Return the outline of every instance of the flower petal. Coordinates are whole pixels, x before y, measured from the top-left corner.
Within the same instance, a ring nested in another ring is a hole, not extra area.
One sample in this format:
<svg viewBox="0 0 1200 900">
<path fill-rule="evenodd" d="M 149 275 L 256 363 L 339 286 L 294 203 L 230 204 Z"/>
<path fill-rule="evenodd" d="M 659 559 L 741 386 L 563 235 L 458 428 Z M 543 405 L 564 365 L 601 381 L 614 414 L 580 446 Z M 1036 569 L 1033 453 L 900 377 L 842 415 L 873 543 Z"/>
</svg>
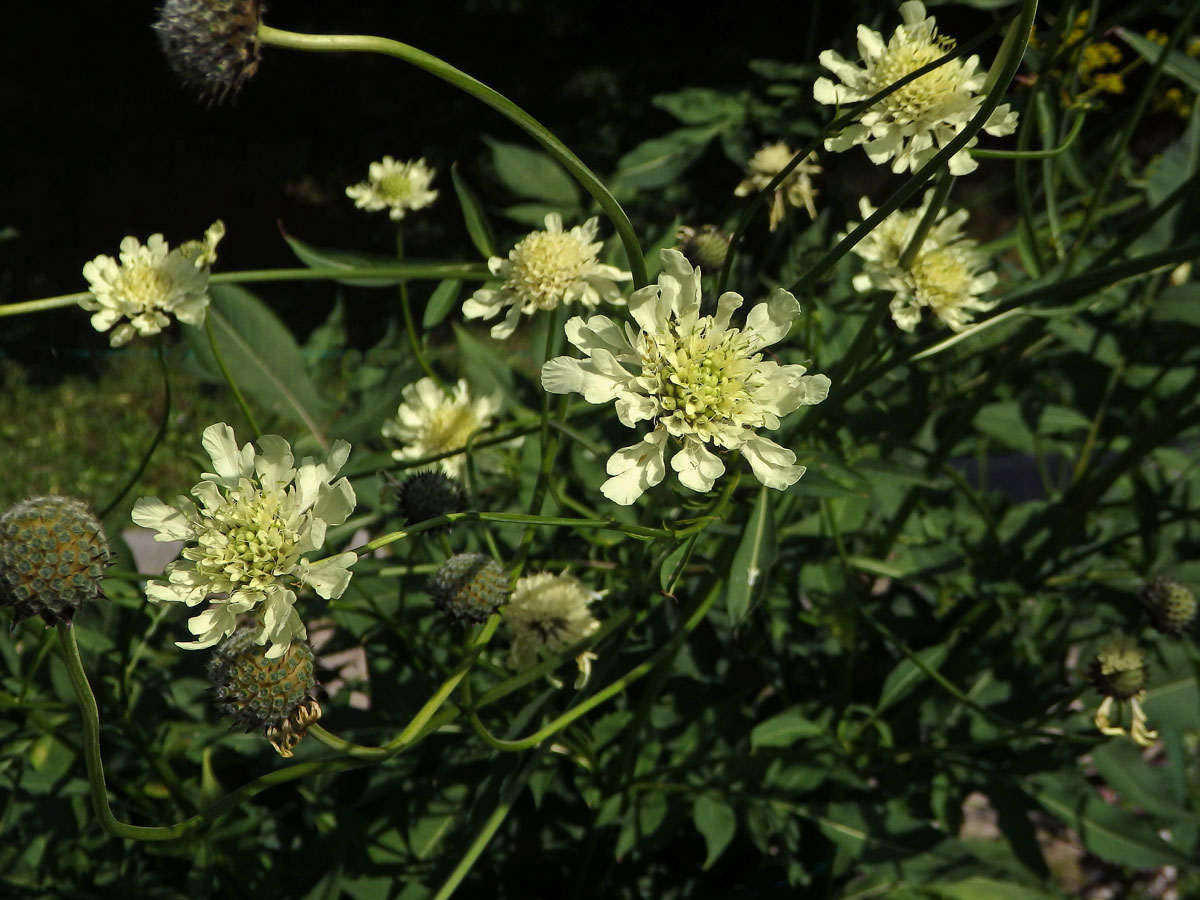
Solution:
<svg viewBox="0 0 1200 900">
<path fill-rule="evenodd" d="M 606 470 L 611 477 L 601 487 L 602 493 L 609 499 L 621 505 L 630 505 L 648 488 L 660 483 L 665 474 L 664 454 L 667 435 L 664 429 L 657 429 L 643 437 L 641 442 L 617 451 L 608 460 Z"/>
</svg>

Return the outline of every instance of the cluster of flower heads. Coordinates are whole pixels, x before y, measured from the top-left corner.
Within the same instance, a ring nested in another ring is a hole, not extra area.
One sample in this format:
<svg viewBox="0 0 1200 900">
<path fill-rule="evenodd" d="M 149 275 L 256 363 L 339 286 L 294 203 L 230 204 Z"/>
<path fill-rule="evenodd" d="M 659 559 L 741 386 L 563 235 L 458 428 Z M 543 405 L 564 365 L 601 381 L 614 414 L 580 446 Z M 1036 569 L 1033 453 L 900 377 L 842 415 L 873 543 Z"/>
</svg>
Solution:
<svg viewBox="0 0 1200 900">
<path fill-rule="evenodd" d="M 105 332 L 111 329 L 110 346 L 121 346 L 137 335 L 147 336 L 157 334 L 170 323 L 169 312 L 181 321 L 193 325 L 202 325 L 209 302 L 208 287 L 210 269 L 216 258 L 216 246 L 225 234 L 225 225 L 218 220 L 206 232 L 202 240 L 190 241 L 171 251 L 162 234 L 153 234 L 143 246 L 136 237 L 128 236 L 121 241 L 119 261 L 103 253 L 83 266 L 83 275 L 88 281 L 90 293 L 79 301 L 84 309 L 93 312 L 91 322 L 96 331 Z"/>
<path fill-rule="evenodd" d="M 312 563 L 303 555 L 323 548 L 327 527 L 343 524 L 355 507 L 355 492 L 346 478 L 334 480 L 349 456 L 349 443 L 336 441 L 325 461 L 304 458 L 297 467 L 288 441 L 274 434 L 259 437 L 257 454 L 252 444 L 238 445 L 232 427 L 222 422 L 206 428 L 202 441 L 215 469 L 191 489 L 192 499 L 179 495 L 171 505 L 150 496 L 137 500 L 132 515 L 134 523 L 157 531 L 156 541 L 184 541 L 181 558 L 166 567 L 167 580 L 150 582 L 146 593 L 152 600 L 197 606 L 207 601 L 209 606 L 187 623 L 196 640 L 178 644 L 185 649 L 209 648 L 236 630 L 241 615 L 253 617 L 255 643 L 269 643 L 266 658 L 281 657 L 292 641 L 307 637 L 305 626 L 295 608 L 297 589 L 306 584 L 324 598 L 339 598 L 348 585 L 356 554 L 350 551 Z"/>
</svg>

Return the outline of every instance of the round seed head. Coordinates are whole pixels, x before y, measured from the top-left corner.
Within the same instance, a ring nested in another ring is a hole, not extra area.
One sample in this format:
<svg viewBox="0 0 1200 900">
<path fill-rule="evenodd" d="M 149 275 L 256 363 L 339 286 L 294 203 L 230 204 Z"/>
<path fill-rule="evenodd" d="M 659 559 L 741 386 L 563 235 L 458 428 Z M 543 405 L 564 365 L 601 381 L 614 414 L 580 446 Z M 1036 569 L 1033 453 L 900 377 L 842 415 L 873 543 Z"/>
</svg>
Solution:
<svg viewBox="0 0 1200 900">
<path fill-rule="evenodd" d="M 1159 576 L 1149 581 L 1145 586 L 1142 593 L 1143 606 L 1152 625 L 1158 631 L 1176 638 L 1193 629 L 1197 616 L 1198 606 L 1196 597 L 1193 591 L 1181 582 L 1163 576 Z"/>
<path fill-rule="evenodd" d="M 321 717 L 321 709 L 315 698 L 316 688 L 313 653 L 306 642 L 295 639 L 281 657 L 273 659 L 266 658 L 264 646 L 254 643 L 254 626 L 242 626 L 216 648 L 209 663 L 208 676 L 214 688 L 216 704 L 222 713 L 231 716 L 248 731 L 261 730 L 282 757 L 292 757 L 294 748 L 304 736 L 306 728 Z"/>
<path fill-rule="evenodd" d="M 169 64 L 185 85 L 210 106 L 234 95 L 258 71 L 260 48 L 257 33 L 262 13 L 261 0 L 164 0 L 154 27 Z"/>
<path fill-rule="evenodd" d="M 47 625 L 70 620 L 86 601 L 103 596 L 100 584 L 110 553 L 101 526 L 85 504 L 72 498 L 50 495 L 31 498 L 16 504 L 0 518 L 0 607 L 11 607 L 14 613 L 14 624 L 34 615 L 40 615 Z"/>
<path fill-rule="evenodd" d="M 685 256 L 705 273 L 712 273 L 720 270 L 724 263 L 732 237 L 713 225 L 705 225 L 697 229 L 685 225 L 678 228 L 676 232 L 676 246 Z"/>
<path fill-rule="evenodd" d="M 466 493 L 461 484 L 439 470 L 417 472 L 400 483 L 396 490 L 397 502 L 401 513 L 407 522 L 414 523 L 465 510 L 466 506 Z"/>
<path fill-rule="evenodd" d="M 429 592 L 435 602 L 442 610 L 458 619 L 473 622 L 483 622 L 500 607 L 506 603 L 511 592 L 509 573 L 486 555 L 478 553 L 464 553 L 453 556 L 440 567 L 430 581 Z"/>
<path fill-rule="evenodd" d="M 1144 690 L 1147 680 L 1144 651 L 1133 638 L 1118 631 L 1102 642 L 1088 669 L 1089 680 L 1099 693 L 1120 700 L 1127 700 L 1137 696 Z"/>
</svg>

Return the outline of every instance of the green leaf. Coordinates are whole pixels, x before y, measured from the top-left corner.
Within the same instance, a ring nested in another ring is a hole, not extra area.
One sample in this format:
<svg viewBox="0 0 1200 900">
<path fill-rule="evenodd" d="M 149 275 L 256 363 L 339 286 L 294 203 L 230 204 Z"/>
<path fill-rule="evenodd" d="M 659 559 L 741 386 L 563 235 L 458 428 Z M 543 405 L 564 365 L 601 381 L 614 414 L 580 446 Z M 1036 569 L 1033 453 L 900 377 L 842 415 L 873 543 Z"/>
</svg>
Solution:
<svg viewBox="0 0 1200 900">
<path fill-rule="evenodd" d="M 901 699 L 928 677 L 924 670 L 912 660 L 906 657 L 890 672 L 884 682 L 875 713 L 879 713 Z M 914 652 L 913 656 L 932 669 L 937 669 L 945 659 L 948 653 L 948 645 L 943 644 Z"/>
<path fill-rule="evenodd" d="M 680 542 L 666 557 L 660 567 L 660 587 L 665 592 L 671 592 L 680 575 L 690 559 L 693 550 L 697 541 L 697 535 L 693 535 L 686 541 Z"/>
<path fill-rule="evenodd" d="M 328 269 L 388 269 L 387 274 L 374 275 L 359 274 L 349 277 L 332 279 L 338 283 L 363 287 L 385 287 L 416 279 L 437 280 L 453 276 L 483 280 L 491 276 L 484 264 L 453 261 L 405 260 L 375 256 L 348 251 L 313 247 L 285 233 L 284 238 L 299 260 L 311 268 Z"/>
<path fill-rule="evenodd" d="M 1143 760 L 1139 749 L 1132 741 L 1120 740 L 1110 740 L 1091 752 L 1093 763 L 1102 778 L 1120 796 L 1123 801 L 1154 815 L 1170 819 L 1189 819 L 1193 817 L 1192 813 L 1167 799 L 1172 792 L 1167 774 L 1163 769 L 1147 765 Z"/>
<path fill-rule="evenodd" d="M 422 326 L 426 329 L 432 329 L 441 323 L 456 305 L 461 287 L 461 281 L 451 279 L 440 282 L 432 293 L 425 307 L 422 319 Z"/>
<path fill-rule="evenodd" d="M 1172 728 L 1182 730 L 1200 729 L 1200 686 L 1197 681 L 1197 675 L 1184 644 L 1163 642 L 1158 650 L 1162 666 L 1152 665 L 1149 685 L 1145 692 L 1143 704 L 1151 727 L 1156 727 L 1156 723 L 1169 724 Z"/>
<path fill-rule="evenodd" d="M 480 393 L 488 393 L 493 389 L 500 389 L 509 399 L 513 399 L 513 372 L 507 361 L 508 357 L 502 345 L 490 338 L 480 339 L 455 322 L 453 328 L 458 345 L 462 355 L 463 367 L 469 382 Z"/>
<path fill-rule="evenodd" d="M 323 445 L 325 438 L 319 422 L 326 413 L 327 405 L 318 393 L 305 365 L 300 349 L 289 331 L 271 310 L 249 291 L 234 285 L 214 285 L 209 288 L 212 299 L 209 311 L 217 347 L 232 378 L 246 394 L 274 413 L 305 425 Z M 223 383 L 224 378 L 213 354 L 205 327 L 185 326 L 183 330 L 201 370 L 210 380 Z"/>
<path fill-rule="evenodd" d="M 770 489 L 765 486 L 760 487 L 759 495 L 731 564 L 726 598 L 727 608 L 730 619 L 735 625 L 743 619 L 766 582 L 768 573 L 777 556 L 777 547 L 773 517 L 771 511 Z"/>
<path fill-rule="evenodd" d="M 1189 282 L 1181 285 L 1169 287 L 1158 296 L 1150 310 L 1150 317 L 1155 321 L 1167 323 L 1177 323 L 1200 328 L 1200 283 Z"/>
<path fill-rule="evenodd" d="M 1104 802 L 1085 785 L 1076 791 L 1066 791 L 1045 779 L 1042 788 L 1031 795 L 1049 812 L 1078 833 L 1087 849 L 1111 863 L 1142 868 L 1171 865 L 1191 870 L 1194 864 L 1192 860 L 1161 839 L 1152 825 Z"/>
<path fill-rule="evenodd" d="M 491 149 L 497 177 L 510 190 L 519 196 L 549 203 L 560 209 L 579 208 L 579 191 L 574 181 L 558 163 L 545 153 L 514 144 L 483 137 Z"/>
<path fill-rule="evenodd" d="M 826 731 L 821 725 L 808 719 L 794 707 L 755 726 L 751 731 L 750 740 L 753 749 L 789 746 L 800 739 L 822 735 Z"/>
<path fill-rule="evenodd" d="M 741 94 L 731 94 L 709 88 L 689 87 L 677 92 L 655 96 L 652 101 L 654 105 L 668 112 L 686 125 L 701 125 L 713 123 L 732 125 L 744 121 L 746 114 L 746 96 Z"/>
<path fill-rule="evenodd" d="M 972 877 L 951 884 L 943 885 L 929 885 L 926 889 L 947 900 L 1051 900 L 1058 895 L 1039 887 L 1002 882 L 987 877 Z"/>
<path fill-rule="evenodd" d="M 1193 92 L 1200 92 L 1200 62 L 1177 50 L 1172 50 L 1163 65 L 1163 71 L 1180 80 Z M 1117 35 L 1148 62 L 1152 65 L 1156 62 L 1163 49 L 1162 46 L 1137 33 L 1118 26 L 1115 30 Z"/>
<path fill-rule="evenodd" d="M 476 248 L 484 258 L 496 257 L 494 235 L 477 198 L 458 171 L 458 163 L 451 165 L 451 175 L 453 184 L 463 215 L 468 234 Z"/>
<path fill-rule="evenodd" d="M 706 858 L 702 868 L 706 870 L 720 857 L 731 841 L 736 831 L 737 818 L 733 809 L 725 802 L 705 794 L 699 794 L 693 804 L 693 822 L 697 830 L 705 840 L 706 848 Z"/>
<path fill-rule="evenodd" d="M 700 155 L 711 141 L 721 131 L 722 127 L 710 125 L 677 129 L 662 137 L 647 140 L 618 160 L 617 171 L 613 178 L 614 189 L 618 186 L 625 188 L 642 189 L 662 187 L 676 180 Z"/>
</svg>

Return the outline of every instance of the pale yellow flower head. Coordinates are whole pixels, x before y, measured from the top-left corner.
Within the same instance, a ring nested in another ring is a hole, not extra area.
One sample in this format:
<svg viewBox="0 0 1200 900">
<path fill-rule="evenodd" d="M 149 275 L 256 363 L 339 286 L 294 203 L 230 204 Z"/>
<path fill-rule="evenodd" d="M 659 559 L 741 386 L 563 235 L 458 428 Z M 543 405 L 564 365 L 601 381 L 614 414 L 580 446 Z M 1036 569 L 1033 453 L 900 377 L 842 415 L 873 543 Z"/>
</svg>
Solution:
<svg viewBox="0 0 1200 900">
<path fill-rule="evenodd" d="M 589 590 L 574 576 L 567 574 L 536 573 L 519 579 L 507 605 L 500 610 L 512 642 L 507 662 L 510 668 L 521 672 L 535 665 L 542 657 L 556 655 L 577 644 L 600 628 L 600 622 L 590 613 L 589 604 L 601 595 Z M 575 658 L 581 673 L 575 687 L 582 687 L 588 677 L 595 654 L 585 651 Z"/>
<path fill-rule="evenodd" d="M 132 235 L 121 241 L 119 261 L 103 253 L 84 265 L 83 274 L 89 284 L 90 294 L 79 301 L 81 307 L 94 313 L 91 320 L 94 329 L 103 332 L 111 329 L 110 346 L 122 346 L 136 335 L 149 336 L 159 332 L 171 322 L 168 312 L 181 321 L 193 325 L 202 325 L 210 299 L 207 293 L 210 267 L 216 259 L 216 246 L 225 233 L 224 224 L 219 220 L 207 230 L 203 240 L 190 241 L 172 251 L 161 234 L 151 235 L 144 246 Z M 129 321 L 113 327 L 124 317 Z"/>
<path fill-rule="evenodd" d="M 346 477 L 333 481 L 350 454 L 350 444 L 337 440 L 324 462 L 306 458 L 296 467 L 289 443 L 278 435 L 261 435 L 257 453 L 250 443 L 238 447 L 232 427 L 220 422 L 206 428 L 202 441 L 215 469 L 190 490 L 195 501 L 179 495 L 171 505 L 151 496 L 138 499 L 131 516 L 136 525 L 157 530 L 156 541 L 184 541 L 183 557 L 167 566 L 167 580 L 149 582 L 146 592 L 150 600 L 195 606 L 208 601 L 209 607 L 187 623 L 197 640 L 177 644 L 184 649 L 206 649 L 236 630 L 240 614 L 253 615 L 256 644 L 272 643 L 265 655 L 273 659 L 282 655 L 293 640 L 306 638 L 306 629 L 295 608 L 297 589 L 306 584 L 323 598 L 339 598 L 349 583 L 356 554 L 351 551 L 312 563 L 303 555 L 323 548 L 327 527 L 343 524 L 355 507 L 356 496 Z"/>
<path fill-rule="evenodd" d="M 396 160 L 389 156 L 384 156 L 382 160 L 370 163 L 367 181 L 346 188 L 346 195 L 355 201 L 355 207 L 371 211 L 388 210 L 390 219 L 398 221 L 403 219 L 407 212 L 418 210 L 433 203 L 439 192 L 429 188 L 436 171 L 426 165 L 424 158 L 402 162 Z"/>
<path fill-rule="evenodd" d="M 943 207 L 934 227 L 929 231 L 911 265 L 901 266 L 901 256 L 913 238 L 930 200 L 928 193 L 921 208 L 911 211 L 898 211 L 889 216 L 852 249 L 864 260 L 863 271 L 854 277 L 853 286 L 860 291 L 879 290 L 895 293 L 890 305 L 893 320 L 903 330 L 912 332 L 920 320 L 923 310 L 927 309 L 954 331 L 960 331 L 972 323 L 974 313 L 992 309 L 998 301 L 980 298 L 997 284 L 997 275 L 984 270 L 989 260 L 976 246 L 974 241 L 963 238 L 961 229 L 969 215 L 964 209 L 948 215 Z M 875 211 L 867 198 L 860 198 L 860 211 L 865 219 Z M 853 230 L 859 223 L 848 223 L 847 232 Z"/>
<path fill-rule="evenodd" d="M 405 387 L 402 392 L 403 400 L 394 419 L 386 420 L 382 427 L 382 435 L 404 445 L 392 451 L 393 458 L 401 461 L 418 459 L 465 448 L 471 436 L 489 427 L 502 404 L 499 392 L 480 398 L 472 397 L 466 380 L 459 380 L 449 393 L 427 377 Z M 461 479 L 466 465 L 466 454 L 460 453 L 440 459 L 438 464 L 443 472 L 452 478 Z"/>
<path fill-rule="evenodd" d="M 715 315 L 700 316 L 701 274 L 678 250 L 662 250 L 659 282 L 633 293 L 628 308 L 636 326 L 621 326 L 604 316 L 574 317 L 566 323 L 566 336 L 587 358 L 557 357 L 542 366 L 542 385 L 552 393 L 578 392 L 591 404 L 615 402 L 618 421 L 631 428 L 650 421 L 654 427 L 636 444 L 616 451 L 607 462 L 608 479 L 600 490 L 612 501 L 626 506 L 664 478 L 667 446 L 679 447 L 670 464 L 684 486 L 699 493 L 709 491 L 726 466 L 711 449 L 737 451 L 748 461 L 758 481 L 781 491 L 797 481 L 806 469 L 795 464 L 795 454 L 758 433 L 779 428 L 781 417 L 804 405 L 819 403 L 828 394 L 829 380 L 825 375 L 808 376 L 803 365 L 782 365 L 764 358 L 764 348 L 783 339 L 801 310 L 793 295 L 779 288 L 749 312 L 742 327 L 732 327 L 732 314 L 742 305 L 743 297 L 730 291 L 719 297 Z"/>
<path fill-rule="evenodd" d="M 823 171 L 821 166 L 816 164 L 817 156 L 814 152 L 796 166 L 775 190 L 769 204 L 769 229 L 774 232 L 786 213 L 785 204 L 794 207 L 803 207 L 812 219 L 816 217 L 814 199 L 817 193 L 812 184 L 811 176 Z M 735 189 L 735 196 L 745 196 L 765 188 L 778 173 L 783 170 L 796 154 L 785 141 L 762 146 L 747 163 L 747 176 Z"/>
<path fill-rule="evenodd" d="M 490 329 L 493 338 L 504 339 L 513 333 L 521 315 L 532 315 L 540 310 L 551 310 L 561 305 L 578 303 L 592 310 L 602 302 L 617 305 L 625 303 L 617 282 L 630 280 L 630 273 L 599 262 L 597 256 L 603 244 L 595 240 L 599 221 L 594 217 L 568 231 L 564 231 L 561 216 L 552 212 L 545 217 L 545 230 L 533 232 L 517 243 L 506 259 L 491 257 L 488 264 L 491 272 L 501 283 L 500 288 L 481 288 L 463 303 L 463 314 L 466 319 L 492 319 L 508 308 L 505 318 Z"/>
<path fill-rule="evenodd" d="M 986 73 L 980 69 L 978 56 L 951 60 L 899 89 L 867 110 L 858 121 L 824 142 L 827 150 L 840 151 L 862 144 L 872 162 L 880 164 L 891 161 L 892 172 L 916 171 L 942 147 L 955 137 L 982 106 Z M 923 3 L 912 0 L 899 5 L 903 21 L 886 44 L 879 33 L 860 24 L 857 33 L 862 66 L 850 62 L 831 49 L 820 53 L 820 64 L 835 74 L 841 83 L 822 77 L 813 84 L 816 101 L 844 108 L 869 98 L 908 74 L 944 56 L 955 46 L 953 39 L 937 34 L 935 18 L 926 15 Z M 990 135 L 1006 135 L 1016 130 L 1017 114 L 1005 103 L 995 109 L 982 129 Z M 976 143 L 974 139 L 949 160 L 949 172 L 957 176 L 978 168 L 968 149 Z"/>
</svg>

